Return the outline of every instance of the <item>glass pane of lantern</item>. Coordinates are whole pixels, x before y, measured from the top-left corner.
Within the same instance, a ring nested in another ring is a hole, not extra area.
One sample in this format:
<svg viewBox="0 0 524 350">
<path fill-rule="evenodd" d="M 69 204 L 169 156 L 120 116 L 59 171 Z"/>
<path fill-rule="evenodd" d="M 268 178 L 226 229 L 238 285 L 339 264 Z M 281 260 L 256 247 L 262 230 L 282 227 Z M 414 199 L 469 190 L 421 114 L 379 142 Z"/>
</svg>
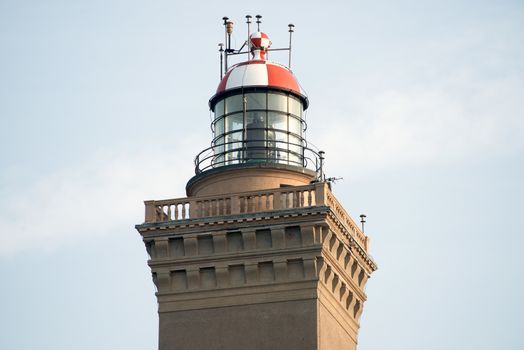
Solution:
<svg viewBox="0 0 524 350">
<path fill-rule="evenodd" d="M 248 129 L 251 128 L 266 128 L 266 112 L 264 111 L 258 111 L 254 112 L 246 112 L 246 124 Z"/>
<path fill-rule="evenodd" d="M 268 131 L 267 129 L 267 140 L 266 144 L 267 146 L 267 160 L 271 162 L 278 162 L 279 156 L 280 153 L 278 148 L 279 146 L 278 142 L 277 142 L 275 133 L 278 133 L 270 128 Z"/>
<path fill-rule="evenodd" d="M 267 147 L 271 147 L 272 148 L 276 147 L 275 137 L 275 133 L 274 131 L 270 129 L 271 130 L 267 130 L 266 133 Z"/>
<path fill-rule="evenodd" d="M 227 132 L 235 130 L 242 130 L 243 128 L 243 113 L 234 113 L 236 114 L 229 115 L 226 117 L 226 121 L 225 123 L 226 129 L 225 131 Z"/>
<path fill-rule="evenodd" d="M 266 94 L 264 93 L 247 93 L 249 94 L 245 94 L 245 95 L 247 99 L 247 110 L 261 109 L 264 110 L 266 109 Z"/>
<path fill-rule="evenodd" d="M 225 105 L 224 100 L 220 100 L 215 106 L 215 110 L 214 108 L 215 114 L 215 119 L 223 115 L 224 113 L 224 109 Z"/>
<path fill-rule="evenodd" d="M 288 163 L 288 153 L 287 151 L 280 148 L 276 148 L 273 152 L 275 161 L 278 163 Z"/>
<path fill-rule="evenodd" d="M 286 132 L 282 132 L 270 130 L 268 132 L 268 139 L 270 135 L 271 136 L 271 140 L 273 140 L 274 147 L 282 151 L 287 151 L 288 147 L 288 135 Z"/>
<path fill-rule="evenodd" d="M 288 164 L 296 166 L 303 166 L 300 156 L 294 153 L 289 152 L 288 155 Z"/>
<path fill-rule="evenodd" d="M 240 95 L 236 95 L 226 98 L 225 110 L 225 114 L 234 112 L 243 111 L 243 97 L 240 93 Z"/>
<path fill-rule="evenodd" d="M 254 162 L 261 161 L 267 158 L 266 145 L 266 124 L 264 119 L 265 113 L 257 112 L 247 112 L 246 117 L 247 128 L 246 133 L 246 152 L 245 156 L 247 161 Z"/>
<path fill-rule="evenodd" d="M 220 166 L 224 165 L 224 155 L 218 155 L 220 156 L 216 156 L 213 160 L 213 165 L 216 166 Z"/>
<path fill-rule="evenodd" d="M 224 133 L 224 118 L 221 118 L 217 120 L 216 119 L 214 127 L 215 135 L 216 136 L 218 136 Z"/>
<path fill-rule="evenodd" d="M 271 132 L 272 138 L 277 141 L 281 141 L 282 142 L 278 142 L 278 147 L 281 148 L 285 148 L 287 149 L 288 136 L 287 132 L 275 131 L 270 130 Z"/>
<path fill-rule="evenodd" d="M 289 113 L 290 113 L 296 116 L 300 117 L 302 113 L 302 104 L 299 100 L 295 98 L 290 96 L 289 101 Z"/>
<path fill-rule="evenodd" d="M 289 143 L 291 148 L 291 145 L 297 145 L 299 148 L 302 145 L 301 140 L 299 137 L 296 137 L 292 135 L 289 135 Z"/>
<path fill-rule="evenodd" d="M 241 142 L 242 144 L 242 131 L 238 132 L 235 132 L 227 135 L 226 138 L 226 142 L 229 144 L 225 147 L 229 150 L 242 147 Z"/>
<path fill-rule="evenodd" d="M 303 150 L 301 144 L 301 140 L 298 138 L 291 135 L 289 135 L 289 160 L 294 162 L 298 164 L 293 164 L 302 166 L 302 154 Z"/>
<path fill-rule="evenodd" d="M 215 157 L 213 163 L 218 166 L 223 165 L 224 157 L 223 153 L 224 151 L 224 147 L 223 142 L 224 144 L 224 139 L 225 138 L 221 137 L 217 139 L 216 139 L 214 143 L 215 147 L 214 146 L 214 151 Z"/>
<path fill-rule="evenodd" d="M 216 139 L 214 143 L 215 146 L 214 149 L 215 154 L 218 154 L 224 152 L 224 138 L 222 137 L 220 137 Z"/>
<path fill-rule="evenodd" d="M 300 136 L 302 133 L 302 128 L 301 121 L 298 119 L 292 116 L 290 116 L 289 119 L 289 131 L 292 133 Z"/>
<path fill-rule="evenodd" d="M 287 115 L 285 114 L 274 112 L 268 112 L 268 128 L 270 128 L 287 131 Z"/>
<path fill-rule="evenodd" d="M 226 140 L 227 144 L 226 145 L 227 155 L 226 157 L 230 164 L 238 163 L 238 162 L 242 157 L 242 132 L 235 132 L 226 136 Z"/>
<path fill-rule="evenodd" d="M 270 110 L 274 110 L 278 111 L 287 112 L 287 96 L 282 94 L 270 93 L 268 95 L 268 109 Z"/>
</svg>

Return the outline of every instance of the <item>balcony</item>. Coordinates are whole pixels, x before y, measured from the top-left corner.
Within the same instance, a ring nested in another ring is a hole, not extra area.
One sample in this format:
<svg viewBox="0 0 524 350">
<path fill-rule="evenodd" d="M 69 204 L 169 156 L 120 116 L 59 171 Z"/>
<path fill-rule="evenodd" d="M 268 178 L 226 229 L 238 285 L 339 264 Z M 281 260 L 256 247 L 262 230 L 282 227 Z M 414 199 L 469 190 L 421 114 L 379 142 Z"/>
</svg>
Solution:
<svg viewBox="0 0 524 350">
<path fill-rule="evenodd" d="M 335 197 L 326 182 L 319 182 L 313 184 L 302 186 L 284 187 L 259 191 L 242 192 L 222 195 L 179 198 L 173 199 L 145 201 L 145 223 L 150 224 L 173 221 L 200 219 L 221 216 L 228 216 L 304 208 L 319 207 L 328 207 L 332 213 L 344 227 L 348 233 L 366 253 L 368 249 L 368 238 L 359 228 Z"/>
</svg>

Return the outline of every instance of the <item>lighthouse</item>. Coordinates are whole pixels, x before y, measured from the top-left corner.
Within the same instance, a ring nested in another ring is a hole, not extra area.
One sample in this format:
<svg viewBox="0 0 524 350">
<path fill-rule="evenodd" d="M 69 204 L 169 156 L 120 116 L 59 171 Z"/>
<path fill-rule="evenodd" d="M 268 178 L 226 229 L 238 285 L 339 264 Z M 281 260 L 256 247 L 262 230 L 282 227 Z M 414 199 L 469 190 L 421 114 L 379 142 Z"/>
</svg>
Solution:
<svg viewBox="0 0 524 350">
<path fill-rule="evenodd" d="M 306 123 L 303 112 L 309 107 L 309 100 L 291 70 L 291 38 L 295 26 L 289 25 L 289 46 L 275 49 L 268 35 L 260 30 L 261 16 L 256 16 L 256 30 L 251 31 L 251 16 L 246 16 L 248 30 L 244 44 L 239 49 L 231 48 L 232 21 L 223 17 L 225 43 L 220 45 L 220 81 L 208 104 L 213 115 L 210 146 L 195 156 L 195 174 L 186 185 L 187 197 L 145 201 L 145 221 L 135 226 L 146 246 L 158 303 L 159 325 L 159 349 L 355 349 L 363 306 L 366 299 L 364 288 L 376 265 L 368 252 L 369 240 L 336 198 L 324 174 L 324 153 L 311 147 L 305 137 Z M 288 66 L 270 60 L 271 50 L 289 52 Z"/>
</svg>

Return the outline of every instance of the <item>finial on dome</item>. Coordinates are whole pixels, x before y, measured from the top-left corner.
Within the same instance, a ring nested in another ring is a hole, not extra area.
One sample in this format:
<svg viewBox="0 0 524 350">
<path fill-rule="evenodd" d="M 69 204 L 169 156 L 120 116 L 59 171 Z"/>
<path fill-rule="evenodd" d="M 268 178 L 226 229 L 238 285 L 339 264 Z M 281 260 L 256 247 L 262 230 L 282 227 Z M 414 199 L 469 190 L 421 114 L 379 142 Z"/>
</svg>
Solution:
<svg viewBox="0 0 524 350">
<path fill-rule="evenodd" d="M 260 59 L 265 60 L 267 51 L 272 44 L 267 34 L 260 32 L 255 32 L 249 36 L 250 42 L 251 51 L 254 59 Z"/>
</svg>

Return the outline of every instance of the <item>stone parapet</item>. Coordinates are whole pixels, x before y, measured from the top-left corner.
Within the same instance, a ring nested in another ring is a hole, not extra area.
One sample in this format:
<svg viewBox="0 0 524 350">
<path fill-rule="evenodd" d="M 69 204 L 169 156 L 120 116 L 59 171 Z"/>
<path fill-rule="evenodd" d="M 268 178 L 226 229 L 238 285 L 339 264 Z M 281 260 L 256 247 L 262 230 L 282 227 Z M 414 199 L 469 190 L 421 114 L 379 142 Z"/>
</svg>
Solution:
<svg viewBox="0 0 524 350">
<path fill-rule="evenodd" d="M 229 216 L 305 208 L 327 206 L 343 227 L 346 233 L 352 236 L 356 243 L 367 253 L 369 238 L 362 232 L 332 193 L 327 183 L 320 182 L 308 185 L 286 187 L 257 191 L 241 192 L 224 195 L 219 195 L 179 198 L 174 199 L 145 201 L 145 224 L 152 223 L 165 223 L 195 219 L 220 217 L 225 219 Z M 137 225 L 138 230 L 144 225 Z"/>
</svg>

